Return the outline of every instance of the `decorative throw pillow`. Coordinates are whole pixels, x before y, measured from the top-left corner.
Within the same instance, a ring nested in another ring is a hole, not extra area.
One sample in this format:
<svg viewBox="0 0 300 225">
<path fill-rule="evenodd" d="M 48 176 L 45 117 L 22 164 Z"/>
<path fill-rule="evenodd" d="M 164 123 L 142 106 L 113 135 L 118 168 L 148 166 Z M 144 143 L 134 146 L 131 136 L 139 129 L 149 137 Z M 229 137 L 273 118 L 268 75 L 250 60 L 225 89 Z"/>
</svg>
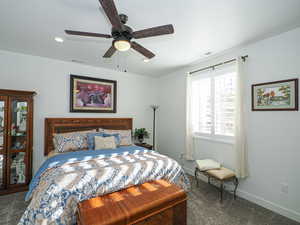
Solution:
<svg viewBox="0 0 300 225">
<path fill-rule="evenodd" d="M 221 168 L 221 164 L 211 159 L 205 159 L 203 160 L 196 160 L 197 167 L 198 167 L 200 171 L 203 171 L 215 169 L 219 169 Z"/>
<path fill-rule="evenodd" d="M 114 136 L 106 137 L 96 136 L 94 137 L 95 145 L 95 149 L 99 150 L 102 149 L 115 149 L 117 147 L 115 142 L 115 138 Z"/>
<path fill-rule="evenodd" d="M 120 144 L 121 139 L 119 134 L 115 133 L 116 134 L 108 134 L 101 132 L 97 132 L 95 133 L 89 133 L 87 134 L 88 148 L 91 149 L 95 149 L 95 137 L 109 137 L 113 136 L 115 138 L 115 142 L 118 147 Z"/>
<path fill-rule="evenodd" d="M 116 130 L 102 129 L 101 132 L 103 132 L 107 134 L 114 134 L 116 133 L 120 135 L 121 139 L 120 144 L 121 146 L 125 146 L 132 145 L 132 131 L 130 130 Z"/>
<path fill-rule="evenodd" d="M 87 134 L 91 132 L 95 132 L 97 130 L 90 130 L 88 131 L 76 132 L 66 133 L 62 133 L 54 134 L 53 143 L 54 143 L 55 151 L 56 152 L 66 152 L 70 151 L 83 150 L 88 149 Z"/>
</svg>

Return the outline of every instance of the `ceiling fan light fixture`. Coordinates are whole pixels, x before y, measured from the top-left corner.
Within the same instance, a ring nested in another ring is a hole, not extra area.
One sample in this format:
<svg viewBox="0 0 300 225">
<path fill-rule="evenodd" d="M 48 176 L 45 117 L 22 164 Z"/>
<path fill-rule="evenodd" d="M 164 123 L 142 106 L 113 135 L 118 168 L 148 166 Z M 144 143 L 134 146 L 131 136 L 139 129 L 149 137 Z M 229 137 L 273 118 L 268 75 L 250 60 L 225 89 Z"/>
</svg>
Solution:
<svg viewBox="0 0 300 225">
<path fill-rule="evenodd" d="M 128 40 L 120 39 L 122 40 L 118 40 L 114 41 L 114 47 L 119 51 L 123 52 L 128 51 L 131 47 L 131 45 L 129 41 Z"/>
<path fill-rule="evenodd" d="M 56 37 L 54 38 L 56 42 L 61 43 L 65 42 L 64 41 L 64 39 L 60 37 Z"/>
<path fill-rule="evenodd" d="M 88 32 L 79 31 L 71 30 L 65 30 L 65 33 L 69 35 L 74 35 L 91 37 L 108 38 L 112 38 L 113 40 L 112 44 L 102 57 L 105 58 L 109 58 L 113 56 L 117 51 L 127 51 L 131 48 L 145 57 L 151 59 L 156 55 L 146 48 L 134 41 L 130 41 L 133 39 L 139 39 L 158 36 L 170 34 L 174 34 L 174 28 L 172 24 L 170 24 L 148 28 L 146 29 L 135 31 L 129 26 L 126 24 L 128 20 L 128 16 L 124 14 L 119 14 L 115 4 L 113 0 L 98 0 L 103 10 L 109 21 L 112 26 L 111 31 L 111 35 L 107 34 Z"/>
</svg>

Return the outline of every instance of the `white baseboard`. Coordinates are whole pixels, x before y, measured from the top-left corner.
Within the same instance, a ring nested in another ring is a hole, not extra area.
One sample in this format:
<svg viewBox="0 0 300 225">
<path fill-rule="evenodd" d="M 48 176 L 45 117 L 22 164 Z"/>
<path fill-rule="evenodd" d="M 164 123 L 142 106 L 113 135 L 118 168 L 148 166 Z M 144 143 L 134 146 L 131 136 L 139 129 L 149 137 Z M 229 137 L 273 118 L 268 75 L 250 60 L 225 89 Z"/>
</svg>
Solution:
<svg viewBox="0 0 300 225">
<path fill-rule="evenodd" d="M 248 192 L 239 189 L 238 188 L 237 193 L 238 196 L 248 200 L 249 201 L 253 202 L 261 206 L 277 213 L 284 216 L 289 218 L 298 222 L 300 222 L 300 213 L 297 212 L 293 210 L 289 209 L 286 208 L 274 203 L 263 198 L 252 194 Z"/>
<path fill-rule="evenodd" d="M 249 201 L 259 205 L 270 210 L 275 212 L 279 214 L 289 218 L 298 222 L 300 222 L 300 213 L 290 209 L 288 209 L 279 205 L 269 201 L 263 198 L 250 193 L 242 190 L 240 189 L 237 190 L 237 195 Z M 194 172 L 192 169 L 185 167 L 183 167 L 184 169 L 189 175 L 194 176 Z M 203 179 L 205 182 L 207 181 Z"/>
</svg>

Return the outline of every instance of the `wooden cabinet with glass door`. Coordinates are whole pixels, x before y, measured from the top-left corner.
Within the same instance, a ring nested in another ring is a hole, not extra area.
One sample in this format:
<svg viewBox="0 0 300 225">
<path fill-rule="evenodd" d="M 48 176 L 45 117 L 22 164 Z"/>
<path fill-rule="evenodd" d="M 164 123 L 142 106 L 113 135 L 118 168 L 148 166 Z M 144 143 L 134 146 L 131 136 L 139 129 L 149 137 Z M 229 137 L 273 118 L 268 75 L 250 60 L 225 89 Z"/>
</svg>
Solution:
<svg viewBox="0 0 300 225">
<path fill-rule="evenodd" d="M 32 173 L 32 155 L 33 133 L 33 97 L 35 92 L 22 91 L 8 90 L 0 89 L 0 195 L 3 194 L 12 193 L 26 190 L 30 181 Z"/>
</svg>

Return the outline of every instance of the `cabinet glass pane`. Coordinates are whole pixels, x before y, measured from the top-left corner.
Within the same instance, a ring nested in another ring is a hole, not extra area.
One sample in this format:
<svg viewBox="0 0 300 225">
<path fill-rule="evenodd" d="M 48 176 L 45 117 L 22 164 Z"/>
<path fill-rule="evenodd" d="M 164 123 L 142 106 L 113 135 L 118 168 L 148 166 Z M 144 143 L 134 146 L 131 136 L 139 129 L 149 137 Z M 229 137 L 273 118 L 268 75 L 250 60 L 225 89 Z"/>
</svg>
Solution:
<svg viewBox="0 0 300 225">
<path fill-rule="evenodd" d="M 27 110 L 28 112 L 27 102 L 25 101 L 14 100 L 12 103 L 12 113 L 11 134 L 11 149 L 16 150 L 18 150 L 25 149 L 26 145 L 27 125 Z"/>
<path fill-rule="evenodd" d="M 4 119 L 5 115 L 5 103 L 4 101 L 0 101 L 0 151 L 4 149 L 4 123 L 5 117 Z"/>
<path fill-rule="evenodd" d="M 19 152 L 17 153 L 12 153 L 10 157 L 11 157 L 10 174 L 10 184 L 22 184 L 26 182 L 26 178 L 25 173 L 26 169 L 25 158 L 25 152 Z"/>
<path fill-rule="evenodd" d="M 0 154 L 0 188 L 3 184 L 3 180 L 4 178 L 3 179 L 4 164 L 3 165 L 4 161 L 4 157 L 3 154 Z"/>
</svg>

